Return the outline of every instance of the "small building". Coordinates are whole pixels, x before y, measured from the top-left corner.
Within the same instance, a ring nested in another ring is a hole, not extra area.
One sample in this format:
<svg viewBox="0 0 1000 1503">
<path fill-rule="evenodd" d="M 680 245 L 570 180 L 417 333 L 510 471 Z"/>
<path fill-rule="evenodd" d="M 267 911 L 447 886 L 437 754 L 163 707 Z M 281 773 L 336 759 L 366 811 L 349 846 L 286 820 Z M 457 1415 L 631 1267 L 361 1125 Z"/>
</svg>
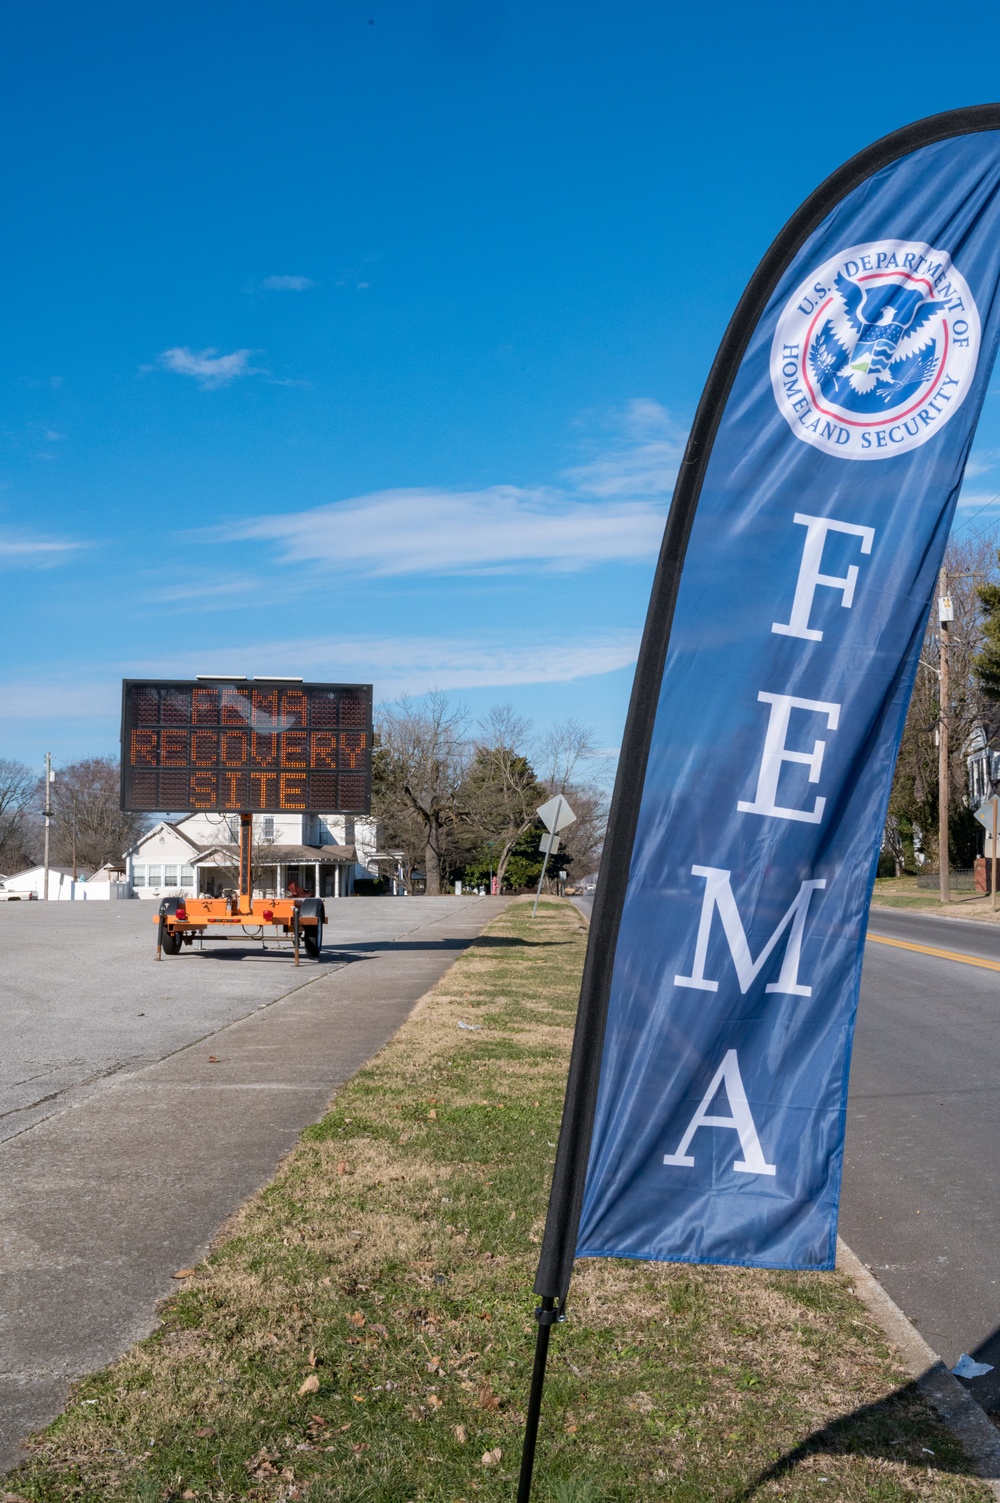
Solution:
<svg viewBox="0 0 1000 1503">
<path fill-rule="evenodd" d="M 334 898 L 349 896 L 356 880 L 377 874 L 374 857 L 378 842 L 376 821 L 364 816 L 287 814 L 255 815 L 251 861 L 253 895 L 264 898 L 304 895 Z M 200 812 L 156 824 L 125 854 L 126 882 L 133 897 L 158 899 L 166 895 L 220 896 L 239 887 L 240 816 Z"/>
<path fill-rule="evenodd" d="M 75 881 L 70 867 L 50 865 L 48 869 L 48 901 L 83 901 L 93 899 L 107 899 L 112 896 L 107 883 L 98 883 L 92 891 L 86 873 L 78 871 Z M 45 894 L 45 868 L 40 865 L 18 873 L 8 878 L 6 884 L 9 888 L 25 892 L 33 891 L 40 900 Z"/>
</svg>

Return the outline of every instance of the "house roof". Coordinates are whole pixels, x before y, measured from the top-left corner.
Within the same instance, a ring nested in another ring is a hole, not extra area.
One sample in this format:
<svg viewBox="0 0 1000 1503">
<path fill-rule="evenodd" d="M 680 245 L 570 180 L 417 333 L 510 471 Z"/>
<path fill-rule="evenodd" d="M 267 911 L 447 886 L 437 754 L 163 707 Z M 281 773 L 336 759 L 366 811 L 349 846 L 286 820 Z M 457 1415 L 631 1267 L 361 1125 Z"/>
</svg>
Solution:
<svg viewBox="0 0 1000 1503">
<path fill-rule="evenodd" d="M 253 852 L 254 865 L 271 866 L 275 865 L 328 863 L 333 862 L 352 863 L 358 860 L 355 846 L 337 845 L 310 846 L 274 844 L 257 845 Z M 195 866 L 217 865 L 220 859 L 228 865 L 236 867 L 239 861 L 239 846 L 235 844 L 220 844 L 201 848 L 191 864 Z"/>
<path fill-rule="evenodd" d="M 195 851 L 199 851 L 203 849 L 192 837 L 179 827 L 179 823 L 160 821 L 149 830 L 139 837 L 135 844 L 131 849 L 138 850 L 155 835 L 162 831 L 169 831 L 178 835 Z"/>
</svg>

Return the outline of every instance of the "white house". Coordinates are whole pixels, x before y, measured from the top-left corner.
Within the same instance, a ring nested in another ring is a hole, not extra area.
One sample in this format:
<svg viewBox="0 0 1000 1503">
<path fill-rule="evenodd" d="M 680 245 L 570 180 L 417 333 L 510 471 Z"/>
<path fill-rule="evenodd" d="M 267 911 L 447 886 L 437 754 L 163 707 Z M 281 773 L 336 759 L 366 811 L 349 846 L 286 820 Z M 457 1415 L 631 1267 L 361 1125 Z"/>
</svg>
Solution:
<svg viewBox="0 0 1000 1503">
<path fill-rule="evenodd" d="M 285 813 L 254 816 L 252 861 L 254 894 L 261 897 L 288 896 L 293 887 L 308 895 L 336 898 L 350 895 L 356 879 L 376 875 L 377 824 L 371 817 Z M 135 897 L 158 899 L 166 895 L 217 896 L 238 887 L 240 816 L 200 812 L 157 824 L 125 854 L 127 884 Z"/>
<path fill-rule="evenodd" d="M 77 901 L 99 898 L 107 899 L 111 895 L 108 883 L 100 884 L 92 893 L 85 874 L 80 873 L 74 882 L 71 868 L 50 865 L 48 873 L 48 897 L 50 901 Z M 7 886 L 23 892 L 34 891 L 39 900 L 43 897 L 45 888 L 44 867 L 38 866 L 18 873 L 8 879 Z"/>
</svg>

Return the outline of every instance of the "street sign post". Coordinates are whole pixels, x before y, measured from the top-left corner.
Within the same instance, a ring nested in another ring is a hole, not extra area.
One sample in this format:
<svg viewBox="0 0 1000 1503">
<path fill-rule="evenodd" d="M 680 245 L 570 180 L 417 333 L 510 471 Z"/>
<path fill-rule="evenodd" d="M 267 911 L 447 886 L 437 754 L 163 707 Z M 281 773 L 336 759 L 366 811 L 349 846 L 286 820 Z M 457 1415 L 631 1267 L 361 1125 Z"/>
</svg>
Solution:
<svg viewBox="0 0 1000 1503">
<path fill-rule="evenodd" d="M 549 855 L 558 853 L 559 841 L 556 837 L 558 832 L 576 821 L 577 817 L 563 794 L 557 794 L 537 809 L 537 814 L 550 833 L 548 837 L 543 837 L 538 848 L 544 853 L 543 864 L 531 917 L 535 917 L 545 875 Z"/>
<path fill-rule="evenodd" d="M 992 795 L 976 811 L 975 817 L 991 834 L 991 887 L 993 911 L 997 911 L 997 880 L 998 858 L 997 848 L 998 826 L 998 807 L 1000 807 L 1000 797 Z"/>
</svg>

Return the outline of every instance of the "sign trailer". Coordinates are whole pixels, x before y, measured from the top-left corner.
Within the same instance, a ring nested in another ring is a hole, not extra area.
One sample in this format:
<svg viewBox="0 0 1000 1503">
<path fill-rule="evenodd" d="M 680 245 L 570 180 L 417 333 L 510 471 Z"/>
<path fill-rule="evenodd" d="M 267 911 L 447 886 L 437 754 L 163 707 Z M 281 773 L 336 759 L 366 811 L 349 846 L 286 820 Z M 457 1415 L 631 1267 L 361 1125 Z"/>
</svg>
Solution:
<svg viewBox="0 0 1000 1503">
<path fill-rule="evenodd" d="M 300 680 L 215 678 L 205 676 L 192 681 L 126 680 L 123 684 L 121 782 L 121 808 L 140 812 L 207 811 L 240 815 L 239 890 L 224 899 L 164 898 L 157 914 L 157 956 L 178 954 L 211 926 L 253 926 L 292 936 L 296 966 L 301 942 L 310 957 L 319 958 L 325 914 L 322 897 L 255 899 L 252 880 L 253 813 L 333 811 L 367 815 L 371 806 L 372 685 L 307 683 Z"/>
</svg>

